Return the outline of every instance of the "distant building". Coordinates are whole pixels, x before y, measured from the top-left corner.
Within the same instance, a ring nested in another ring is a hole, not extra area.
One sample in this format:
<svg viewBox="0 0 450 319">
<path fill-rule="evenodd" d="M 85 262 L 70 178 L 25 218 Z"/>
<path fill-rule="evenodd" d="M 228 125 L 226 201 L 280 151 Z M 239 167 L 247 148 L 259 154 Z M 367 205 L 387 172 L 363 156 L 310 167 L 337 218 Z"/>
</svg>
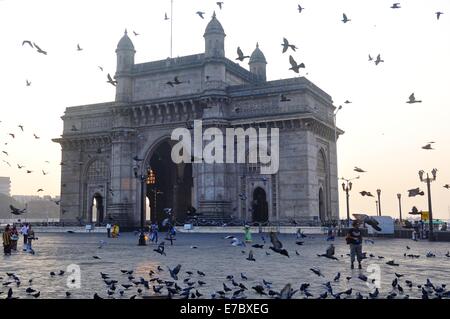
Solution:
<svg viewBox="0 0 450 319">
<path fill-rule="evenodd" d="M 35 195 L 13 195 L 12 198 L 16 200 L 18 202 L 22 204 L 25 204 L 31 201 L 39 200 L 41 199 L 39 196 Z"/>
<path fill-rule="evenodd" d="M 4 195 L 10 196 L 11 186 L 10 187 L 11 183 L 10 177 L 0 177 L 0 194 L 6 194 Z"/>
</svg>

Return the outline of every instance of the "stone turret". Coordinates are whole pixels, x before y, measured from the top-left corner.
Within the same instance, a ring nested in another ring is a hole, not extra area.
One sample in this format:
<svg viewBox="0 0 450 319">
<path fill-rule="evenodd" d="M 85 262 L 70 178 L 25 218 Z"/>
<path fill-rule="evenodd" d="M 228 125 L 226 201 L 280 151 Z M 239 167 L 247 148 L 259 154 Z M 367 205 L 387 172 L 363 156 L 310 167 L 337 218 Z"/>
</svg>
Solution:
<svg viewBox="0 0 450 319">
<path fill-rule="evenodd" d="M 130 73 L 134 64 L 135 51 L 134 46 L 131 40 L 128 36 L 126 29 L 123 36 L 118 43 L 116 51 L 117 59 L 116 73 L 115 78 L 117 82 L 116 89 L 116 101 L 123 102 L 129 102 L 132 98 L 132 81 L 130 75 Z"/>
<path fill-rule="evenodd" d="M 225 57 L 224 42 L 225 36 L 224 30 L 220 22 L 217 20 L 215 12 L 214 13 L 211 20 L 208 24 L 205 31 L 204 35 L 205 41 L 205 57 Z"/>
<path fill-rule="evenodd" d="M 255 49 L 251 55 L 250 60 L 249 59 L 250 72 L 256 74 L 261 81 L 266 81 L 266 68 L 267 62 L 265 57 L 263 53 L 259 48 L 259 44 L 257 43 Z"/>
</svg>

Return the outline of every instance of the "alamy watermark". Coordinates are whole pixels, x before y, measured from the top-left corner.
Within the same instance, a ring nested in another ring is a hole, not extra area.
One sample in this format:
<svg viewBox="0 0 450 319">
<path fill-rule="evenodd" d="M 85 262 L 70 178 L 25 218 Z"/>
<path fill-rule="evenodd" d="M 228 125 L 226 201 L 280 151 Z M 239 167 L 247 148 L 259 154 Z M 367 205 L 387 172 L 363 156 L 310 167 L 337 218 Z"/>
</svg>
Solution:
<svg viewBox="0 0 450 319">
<path fill-rule="evenodd" d="M 178 141 L 172 148 L 171 157 L 173 162 L 177 164 L 182 163 L 200 163 L 204 162 L 209 164 L 214 163 L 245 163 L 260 164 L 261 174 L 274 174 L 278 172 L 279 166 L 279 128 L 270 128 L 270 134 L 267 128 L 258 128 L 258 132 L 254 127 L 249 127 L 245 130 L 242 128 L 226 128 L 224 133 L 219 127 L 208 127 L 203 131 L 202 120 L 195 120 L 193 127 L 193 138 L 190 130 L 186 128 L 176 128 L 171 135 L 171 139 Z M 248 147 L 246 142 L 248 139 Z"/>
</svg>

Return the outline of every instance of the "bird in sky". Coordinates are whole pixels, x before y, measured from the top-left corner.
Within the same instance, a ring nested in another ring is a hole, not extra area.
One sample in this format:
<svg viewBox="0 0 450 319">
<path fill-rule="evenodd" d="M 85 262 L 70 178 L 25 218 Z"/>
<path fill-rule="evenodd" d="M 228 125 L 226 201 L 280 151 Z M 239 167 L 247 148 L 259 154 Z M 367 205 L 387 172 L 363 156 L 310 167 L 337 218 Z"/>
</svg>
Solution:
<svg viewBox="0 0 450 319">
<path fill-rule="evenodd" d="M 199 11 L 197 11 L 196 14 L 203 19 L 204 19 L 204 16 L 202 16 L 206 13 L 205 12 Z"/>
<path fill-rule="evenodd" d="M 81 45 L 77 44 L 77 51 L 82 51 L 83 49 L 79 46 Z"/>
<path fill-rule="evenodd" d="M 401 8 L 400 3 L 393 3 L 393 4 L 390 8 L 394 9 L 398 9 Z"/>
<path fill-rule="evenodd" d="M 359 193 L 363 196 L 375 197 L 374 196 L 373 194 L 370 193 L 372 192 L 362 191 Z"/>
<path fill-rule="evenodd" d="M 298 64 L 297 63 L 294 58 L 293 58 L 291 54 L 289 57 L 289 61 L 291 65 L 291 69 L 290 67 L 289 70 L 293 70 L 295 73 L 299 73 L 299 69 L 301 68 L 305 68 L 305 67 L 304 63 Z"/>
<path fill-rule="evenodd" d="M 408 196 L 410 197 L 414 197 L 418 195 L 423 196 L 424 194 L 424 192 L 420 190 L 419 186 L 418 188 L 410 189 L 408 191 Z"/>
<path fill-rule="evenodd" d="M 43 169 L 42 172 L 44 176 L 48 174 L 48 172 L 45 172 Z"/>
<path fill-rule="evenodd" d="M 297 48 L 294 44 L 290 44 L 288 40 L 285 38 L 283 38 L 283 43 L 280 45 L 283 46 L 282 54 L 283 53 L 284 53 L 290 48 L 295 52 Z"/>
<path fill-rule="evenodd" d="M 22 47 L 24 44 L 28 44 L 31 48 L 34 48 L 32 43 L 30 43 L 32 42 L 28 40 L 24 40 L 22 43 Z"/>
<path fill-rule="evenodd" d="M 42 192 L 45 191 L 41 188 L 40 188 L 36 191 L 38 192 Z"/>
<path fill-rule="evenodd" d="M 103 69 L 104 70 L 102 66 L 98 66 L 98 67 L 103 73 Z"/>
<path fill-rule="evenodd" d="M 138 36 L 141 35 L 133 30 L 133 34 L 136 36 Z"/>
<path fill-rule="evenodd" d="M 40 137 L 35 134 L 33 134 L 34 138 L 36 139 L 40 139 Z"/>
<path fill-rule="evenodd" d="M 435 13 L 437 18 L 437 20 L 439 20 L 441 15 L 445 13 L 439 11 Z"/>
<path fill-rule="evenodd" d="M 429 150 L 434 150 L 434 148 L 432 148 L 431 144 L 427 144 L 423 146 L 422 145 L 422 149 Z"/>
<path fill-rule="evenodd" d="M 377 64 L 381 63 L 385 61 L 381 59 L 381 55 L 379 54 L 378 54 L 376 59 L 374 63 L 376 64 L 374 65 L 379 65 Z"/>
<path fill-rule="evenodd" d="M 26 212 L 26 208 L 22 209 L 19 209 L 13 206 L 14 205 L 9 205 L 9 206 L 11 210 L 11 214 L 18 215 L 20 215 Z"/>
<path fill-rule="evenodd" d="M 405 103 L 411 104 L 418 103 L 422 103 L 422 101 L 420 100 L 416 100 L 414 93 L 413 93 L 409 96 L 409 100 Z"/>
<path fill-rule="evenodd" d="M 30 174 L 34 171 L 30 170 L 25 171 L 28 173 L 26 174 Z"/>
<path fill-rule="evenodd" d="M 108 80 L 107 83 L 109 83 L 114 86 L 116 86 L 117 82 L 118 81 L 113 80 L 110 74 L 108 72 L 107 77 Z"/>
<path fill-rule="evenodd" d="M 343 14 L 343 20 L 340 20 L 344 23 L 348 23 L 347 22 L 351 21 L 351 19 L 348 19 L 347 15 L 344 13 Z"/>
<path fill-rule="evenodd" d="M 300 14 L 302 11 L 302 10 L 306 9 L 304 8 L 299 4 L 298 5 L 297 9 Z"/>
<path fill-rule="evenodd" d="M 450 189 L 450 185 L 449 184 L 445 184 L 443 187 L 447 189 Z"/>
<path fill-rule="evenodd" d="M 15 135 L 13 133 L 9 133 L 9 135 L 13 138 L 15 138 Z"/>
<path fill-rule="evenodd" d="M 9 156 L 8 152 L 4 151 L 1 152 L 3 153 L 7 156 Z"/>
<path fill-rule="evenodd" d="M 224 2 L 216 2 L 216 3 L 219 7 L 221 11 L 222 7 L 222 6 Z"/>
<path fill-rule="evenodd" d="M 37 52 L 42 54 L 47 55 L 47 52 L 41 49 L 37 44 L 33 42 L 34 47 L 37 49 Z"/>
<path fill-rule="evenodd" d="M 17 165 L 18 169 L 20 169 L 24 167 L 26 167 L 22 165 L 22 166 L 18 164 Z"/>
<path fill-rule="evenodd" d="M 31 80 L 30 82 L 27 78 L 26 82 L 26 86 L 30 86 L 31 84 Z"/>
<path fill-rule="evenodd" d="M 238 58 L 237 56 L 236 60 L 238 60 L 242 62 L 245 58 L 249 58 L 251 56 L 244 56 L 244 55 L 241 49 L 240 48 L 239 46 L 237 49 Z"/>
<path fill-rule="evenodd" d="M 164 21 L 165 20 L 169 20 L 167 13 L 165 13 Z"/>
<path fill-rule="evenodd" d="M 354 171 L 362 173 L 368 172 L 360 168 L 355 166 L 354 169 Z"/>
<path fill-rule="evenodd" d="M 369 53 L 368 57 L 368 61 L 373 61 L 373 58 Z"/>
<path fill-rule="evenodd" d="M 347 100 L 343 103 L 347 104 L 351 104 L 352 102 L 348 100 Z"/>
</svg>

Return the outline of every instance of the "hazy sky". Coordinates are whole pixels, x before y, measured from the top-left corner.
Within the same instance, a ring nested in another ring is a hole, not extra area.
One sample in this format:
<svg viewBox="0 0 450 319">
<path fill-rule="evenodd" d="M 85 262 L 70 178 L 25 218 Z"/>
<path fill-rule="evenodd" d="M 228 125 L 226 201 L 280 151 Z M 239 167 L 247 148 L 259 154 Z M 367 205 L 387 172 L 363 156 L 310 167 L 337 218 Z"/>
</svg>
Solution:
<svg viewBox="0 0 450 319">
<path fill-rule="evenodd" d="M 397 193 L 401 192 L 404 215 L 414 205 L 426 211 L 426 196 L 408 199 L 406 189 L 417 187 L 426 188 L 418 179 L 417 170 L 438 168 L 438 180 L 432 184 L 434 217 L 450 219 L 450 191 L 442 187 L 450 181 L 450 42 L 450 2 L 446 0 L 421 1 L 417 0 L 400 1 L 402 9 L 389 9 L 394 1 L 378 0 L 306 0 L 302 1 L 244 0 L 224 0 L 223 10 L 219 10 L 215 0 L 174 0 L 174 31 L 173 56 L 180 56 L 204 52 L 204 30 L 214 9 L 226 32 L 225 47 L 227 57 L 235 59 L 237 45 L 247 54 L 251 54 L 257 41 L 267 60 L 268 81 L 296 76 L 289 68 L 288 54 L 281 54 L 281 44 L 283 36 L 300 48 L 293 54 L 297 61 L 305 63 L 308 78 L 332 96 L 336 107 L 348 99 L 354 103 L 343 106 L 337 117 L 337 124 L 346 132 L 338 141 L 339 175 L 349 178 L 358 175 L 352 168 L 357 165 L 368 171 L 355 183 L 351 195 L 351 212 L 375 213 L 375 198 L 361 197 L 358 192 L 364 190 L 376 193 L 377 188 L 382 189 L 382 214 L 398 216 Z M 0 153 L 0 159 L 9 161 L 12 167 L 0 161 L 0 176 L 11 176 L 13 194 L 36 194 L 37 188 L 44 188 L 46 194 L 59 195 L 61 146 L 50 141 L 62 133 L 62 116 L 66 107 L 92 103 L 112 101 L 115 95 L 114 87 L 106 83 L 106 73 L 115 74 L 115 48 L 126 27 L 136 49 L 136 63 L 168 58 L 170 51 L 170 21 L 164 21 L 164 12 L 170 13 L 170 0 L 101 0 L 0 0 L 0 121 L 0 150 L 8 152 L 10 156 Z M 22 44 L 22 40 L 31 40 L 48 52 L 47 57 Z M 375 57 L 379 52 L 385 62 L 377 66 L 368 61 L 368 53 Z M 412 92 L 424 103 L 411 105 L 405 103 Z M 345 197 L 340 189 L 340 214 L 345 217 Z M 420 148 L 429 141 L 434 141 L 436 150 L 426 151 Z M 341 22 L 344 11 L 351 21 L 345 24 Z M 196 11 L 206 11 L 205 20 L 196 15 Z M 438 22 L 435 14 L 436 10 L 444 12 Z M 301 14 L 297 10 L 298 2 L 305 8 Z M 75 50 L 78 42 L 84 51 Z M 14 133 L 17 137 L 13 140 L 7 133 Z M 24 125 L 24 132 L 20 132 L 19 124 Z M 34 172 L 28 175 L 24 169 L 30 169 Z M 19 171 L 17 164 L 26 165 Z M 26 87 L 26 79 L 33 83 Z M 102 66 L 105 71 L 101 72 L 97 66 Z M 41 137 L 37 141 L 32 133 Z M 44 177 L 42 170 L 50 173 Z M 242 66 L 248 68 L 247 60 Z M 133 30 L 140 34 L 134 37 Z"/>
</svg>

